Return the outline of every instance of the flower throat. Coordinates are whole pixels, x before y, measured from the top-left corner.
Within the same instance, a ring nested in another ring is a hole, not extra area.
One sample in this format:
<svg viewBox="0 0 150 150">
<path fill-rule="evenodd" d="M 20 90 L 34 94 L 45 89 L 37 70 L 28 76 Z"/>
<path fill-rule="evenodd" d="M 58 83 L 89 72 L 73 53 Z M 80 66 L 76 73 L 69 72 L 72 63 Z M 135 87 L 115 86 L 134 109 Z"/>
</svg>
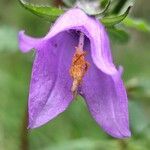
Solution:
<svg viewBox="0 0 150 150">
<path fill-rule="evenodd" d="M 81 83 L 83 78 L 89 67 L 89 63 L 85 60 L 86 52 L 83 50 L 85 37 L 84 35 L 85 34 L 81 32 L 79 38 L 79 42 L 78 47 L 75 47 L 76 50 L 74 55 L 72 59 L 72 62 L 70 70 L 70 76 L 72 77 L 73 81 L 71 89 L 71 91 L 74 97 L 77 95 L 77 91 L 79 86 Z"/>
</svg>

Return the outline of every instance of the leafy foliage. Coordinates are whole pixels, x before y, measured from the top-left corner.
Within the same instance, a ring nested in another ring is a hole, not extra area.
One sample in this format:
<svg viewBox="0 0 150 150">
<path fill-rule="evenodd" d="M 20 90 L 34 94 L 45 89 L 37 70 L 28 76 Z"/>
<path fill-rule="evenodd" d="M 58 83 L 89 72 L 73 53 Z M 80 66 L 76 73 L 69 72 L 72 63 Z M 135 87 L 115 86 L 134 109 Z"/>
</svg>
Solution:
<svg viewBox="0 0 150 150">
<path fill-rule="evenodd" d="M 133 28 L 143 32 L 150 32 L 150 26 L 147 22 L 140 19 L 136 19 L 128 17 L 123 21 L 123 24 L 127 27 Z"/>
<path fill-rule="evenodd" d="M 128 7 L 128 8 L 125 13 L 119 16 L 107 17 L 101 18 L 100 20 L 104 25 L 110 27 L 108 26 L 113 26 L 119 23 L 124 20 L 127 16 L 131 8 L 132 7 Z"/>
<path fill-rule="evenodd" d="M 24 0 L 19 0 L 20 4 L 25 8 L 34 14 L 39 16 L 51 22 L 55 21 L 57 17 L 61 15 L 64 11 L 61 9 L 50 6 L 39 6 L 28 3 L 23 1 Z"/>
<path fill-rule="evenodd" d="M 109 34 L 109 35 L 113 42 L 124 43 L 128 42 L 129 40 L 129 34 L 123 30 L 121 29 L 113 28 L 109 28 L 107 29 Z"/>
</svg>

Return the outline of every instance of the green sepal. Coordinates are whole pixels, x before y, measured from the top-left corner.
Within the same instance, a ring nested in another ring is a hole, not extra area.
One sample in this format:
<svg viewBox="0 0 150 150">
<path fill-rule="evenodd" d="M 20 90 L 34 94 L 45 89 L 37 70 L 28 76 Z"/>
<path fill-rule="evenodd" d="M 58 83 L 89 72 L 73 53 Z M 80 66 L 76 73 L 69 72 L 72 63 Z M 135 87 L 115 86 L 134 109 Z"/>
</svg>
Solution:
<svg viewBox="0 0 150 150">
<path fill-rule="evenodd" d="M 110 39 L 114 42 L 119 43 L 127 43 L 129 41 L 129 37 L 130 38 L 128 33 L 122 29 L 118 28 L 113 28 L 115 27 L 111 28 L 107 28 L 107 30 L 109 34 Z"/>
<path fill-rule="evenodd" d="M 81 5 L 77 6 L 87 14 L 87 15 L 97 17 L 104 15 L 107 11 L 110 5 L 111 1 L 112 0 L 108 0 L 107 4 L 106 4 L 104 9 L 100 11 L 89 11 L 89 10 L 85 8 L 80 6 Z"/>
<path fill-rule="evenodd" d="M 108 0 L 108 1 L 104 8 L 101 12 L 94 14 L 92 15 L 98 17 L 106 13 L 111 3 L 111 0 Z"/>
<path fill-rule="evenodd" d="M 49 6 L 44 6 L 34 5 L 30 3 L 24 2 L 23 0 L 19 0 L 20 4 L 26 9 L 33 13 L 34 14 L 47 20 L 51 22 L 55 21 L 57 17 L 64 13 L 65 12 L 61 9 L 55 7 Z"/>
<path fill-rule="evenodd" d="M 105 25 L 106 26 L 113 26 L 123 21 L 127 16 L 128 15 L 130 10 L 132 6 L 129 6 L 125 13 L 119 16 L 108 17 L 100 18 L 101 23 Z"/>
<path fill-rule="evenodd" d="M 85 11 L 88 15 L 97 17 L 101 16 L 106 13 L 111 3 L 111 0 L 108 0 L 107 4 L 106 4 L 104 9 L 99 12 L 91 13 L 85 10 L 82 11 Z"/>
</svg>

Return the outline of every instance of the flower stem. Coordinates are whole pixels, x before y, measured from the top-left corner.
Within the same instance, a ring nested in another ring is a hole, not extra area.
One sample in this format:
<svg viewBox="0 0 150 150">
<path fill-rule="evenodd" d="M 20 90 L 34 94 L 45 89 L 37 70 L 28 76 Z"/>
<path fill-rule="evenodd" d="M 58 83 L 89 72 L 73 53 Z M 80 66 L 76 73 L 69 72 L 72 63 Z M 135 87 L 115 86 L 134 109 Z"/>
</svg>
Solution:
<svg viewBox="0 0 150 150">
<path fill-rule="evenodd" d="M 28 123 L 28 112 L 26 108 L 25 114 L 23 120 L 22 128 L 21 135 L 21 150 L 29 150 L 28 136 L 28 131 L 27 127 Z"/>
<path fill-rule="evenodd" d="M 60 0 L 55 0 L 54 2 L 53 0 L 53 5 L 57 7 L 62 6 L 63 6 L 63 2 Z"/>
<path fill-rule="evenodd" d="M 128 145 L 127 146 L 127 141 L 125 140 L 120 140 L 122 139 L 118 140 L 118 143 L 120 147 L 120 150 L 126 150 Z"/>
</svg>

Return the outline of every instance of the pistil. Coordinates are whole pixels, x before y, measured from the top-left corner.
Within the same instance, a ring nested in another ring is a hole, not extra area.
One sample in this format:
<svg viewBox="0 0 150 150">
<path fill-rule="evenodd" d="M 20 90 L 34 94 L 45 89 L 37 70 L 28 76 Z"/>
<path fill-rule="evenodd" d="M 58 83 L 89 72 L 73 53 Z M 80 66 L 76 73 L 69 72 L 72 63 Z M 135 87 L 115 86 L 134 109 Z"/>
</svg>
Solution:
<svg viewBox="0 0 150 150">
<path fill-rule="evenodd" d="M 77 94 L 77 91 L 79 86 L 81 83 L 83 78 L 89 67 L 89 63 L 85 60 L 86 52 L 83 50 L 85 37 L 84 33 L 81 32 L 79 38 L 79 43 L 77 48 L 76 46 L 76 50 L 72 60 L 72 62 L 70 70 L 70 74 L 73 80 L 72 87 L 71 86 L 71 91 L 74 96 L 74 98 Z"/>
</svg>

